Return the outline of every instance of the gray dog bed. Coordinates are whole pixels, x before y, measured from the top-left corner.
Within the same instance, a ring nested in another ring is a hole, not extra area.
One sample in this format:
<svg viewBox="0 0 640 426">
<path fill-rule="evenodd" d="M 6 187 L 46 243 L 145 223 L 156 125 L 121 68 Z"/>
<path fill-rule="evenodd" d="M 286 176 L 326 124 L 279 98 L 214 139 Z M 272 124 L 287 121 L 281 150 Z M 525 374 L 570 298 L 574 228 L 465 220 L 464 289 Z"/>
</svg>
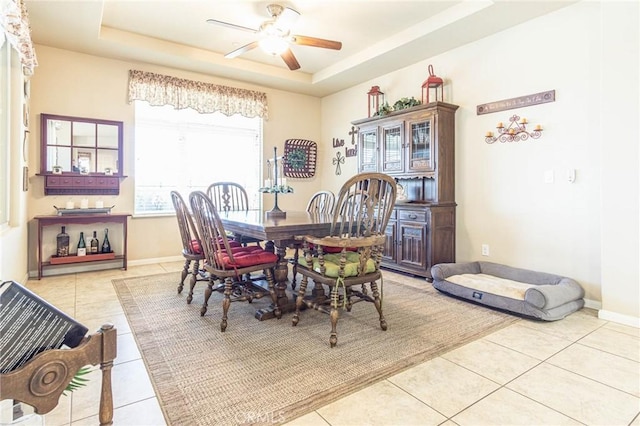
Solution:
<svg viewBox="0 0 640 426">
<path fill-rule="evenodd" d="M 440 291 L 467 300 L 527 317 L 549 321 L 558 320 L 584 307 L 584 289 L 573 279 L 551 274 L 512 267 L 495 263 L 479 261 L 478 262 L 437 264 L 432 267 L 433 286 Z"/>
</svg>

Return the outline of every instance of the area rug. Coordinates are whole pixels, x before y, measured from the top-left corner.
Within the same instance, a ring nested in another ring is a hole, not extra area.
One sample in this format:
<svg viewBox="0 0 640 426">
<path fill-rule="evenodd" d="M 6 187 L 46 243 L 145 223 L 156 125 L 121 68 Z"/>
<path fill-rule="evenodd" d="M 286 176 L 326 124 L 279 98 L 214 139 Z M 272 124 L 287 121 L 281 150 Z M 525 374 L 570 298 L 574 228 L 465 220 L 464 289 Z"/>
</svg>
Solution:
<svg viewBox="0 0 640 426">
<path fill-rule="evenodd" d="M 342 313 L 338 325 L 338 344 L 334 349 L 329 346 L 330 321 L 328 315 L 312 310 L 303 311 L 297 327 L 291 325 L 291 313 L 284 314 L 281 320 L 258 321 L 253 316 L 257 309 L 268 306 L 270 299 L 265 298 L 249 303 L 231 303 L 228 327 L 224 334 L 220 330 L 222 294 L 213 293 L 205 317 L 199 316 L 205 284 L 198 282 L 192 304 L 186 304 L 186 290 L 180 295 L 176 292 L 179 272 L 138 278 L 117 279 L 113 282 L 151 378 L 168 425 L 190 425 L 277 424 L 284 423 L 415 365 L 444 353 L 517 321 L 516 317 L 454 299 L 439 293 L 427 282 L 397 274 L 385 275 L 383 309 L 388 325 L 387 332 L 380 329 L 376 310 L 371 303 L 356 303 L 350 313 Z"/>
</svg>

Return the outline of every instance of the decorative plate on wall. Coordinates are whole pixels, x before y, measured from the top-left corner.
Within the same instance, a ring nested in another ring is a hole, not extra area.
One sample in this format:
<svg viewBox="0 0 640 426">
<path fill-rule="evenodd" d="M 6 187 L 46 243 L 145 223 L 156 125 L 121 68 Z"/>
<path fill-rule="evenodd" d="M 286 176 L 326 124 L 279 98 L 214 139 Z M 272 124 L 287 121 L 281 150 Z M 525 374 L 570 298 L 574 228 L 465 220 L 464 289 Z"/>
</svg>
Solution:
<svg viewBox="0 0 640 426">
<path fill-rule="evenodd" d="M 317 146 L 315 142 L 309 140 L 297 139 L 290 139 L 285 140 L 284 151 L 283 172 L 286 177 L 297 178 L 310 178 L 315 175 L 317 152 Z"/>
</svg>

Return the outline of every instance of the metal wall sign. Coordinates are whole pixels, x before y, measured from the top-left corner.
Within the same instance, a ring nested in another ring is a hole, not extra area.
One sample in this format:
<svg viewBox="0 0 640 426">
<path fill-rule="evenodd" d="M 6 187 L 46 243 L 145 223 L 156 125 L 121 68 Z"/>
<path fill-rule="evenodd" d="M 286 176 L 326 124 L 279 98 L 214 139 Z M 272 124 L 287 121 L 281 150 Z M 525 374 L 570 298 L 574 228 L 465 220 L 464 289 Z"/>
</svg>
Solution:
<svg viewBox="0 0 640 426">
<path fill-rule="evenodd" d="M 547 91 L 519 97 L 502 100 L 483 104 L 477 106 L 477 115 L 485 114 L 534 105 L 551 102 L 555 102 L 555 90 Z"/>
</svg>

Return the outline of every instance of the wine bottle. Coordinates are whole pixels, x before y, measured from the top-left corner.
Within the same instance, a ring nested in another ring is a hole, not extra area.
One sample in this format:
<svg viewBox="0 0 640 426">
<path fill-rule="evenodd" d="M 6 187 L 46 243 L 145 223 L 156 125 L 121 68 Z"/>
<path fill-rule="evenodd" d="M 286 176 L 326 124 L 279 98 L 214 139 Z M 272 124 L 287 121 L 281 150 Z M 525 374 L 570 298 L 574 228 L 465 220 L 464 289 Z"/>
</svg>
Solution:
<svg viewBox="0 0 640 426">
<path fill-rule="evenodd" d="M 90 253 L 93 254 L 98 254 L 99 252 L 99 242 L 97 238 L 96 231 L 93 231 L 93 237 L 90 242 Z"/>
<path fill-rule="evenodd" d="M 111 253 L 112 250 L 111 249 L 110 243 L 108 237 L 108 228 L 105 228 L 105 235 L 102 246 L 102 253 Z"/>
<path fill-rule="evenodd" d="M 69 236 L 66 232 L 66 227 L 62 226 L 61 232 L 57 236 L 57 249 L 56 253 L 58 257 L 64 257 L 69 255 Z"/>
<path fill-rule="evenodd" d="M 79 242 L 77 248 L 77 256 L 85 256 L 86 254 L 86 245 L 83 232 L 80 232 L 80 237 Z"/>
</svg>

